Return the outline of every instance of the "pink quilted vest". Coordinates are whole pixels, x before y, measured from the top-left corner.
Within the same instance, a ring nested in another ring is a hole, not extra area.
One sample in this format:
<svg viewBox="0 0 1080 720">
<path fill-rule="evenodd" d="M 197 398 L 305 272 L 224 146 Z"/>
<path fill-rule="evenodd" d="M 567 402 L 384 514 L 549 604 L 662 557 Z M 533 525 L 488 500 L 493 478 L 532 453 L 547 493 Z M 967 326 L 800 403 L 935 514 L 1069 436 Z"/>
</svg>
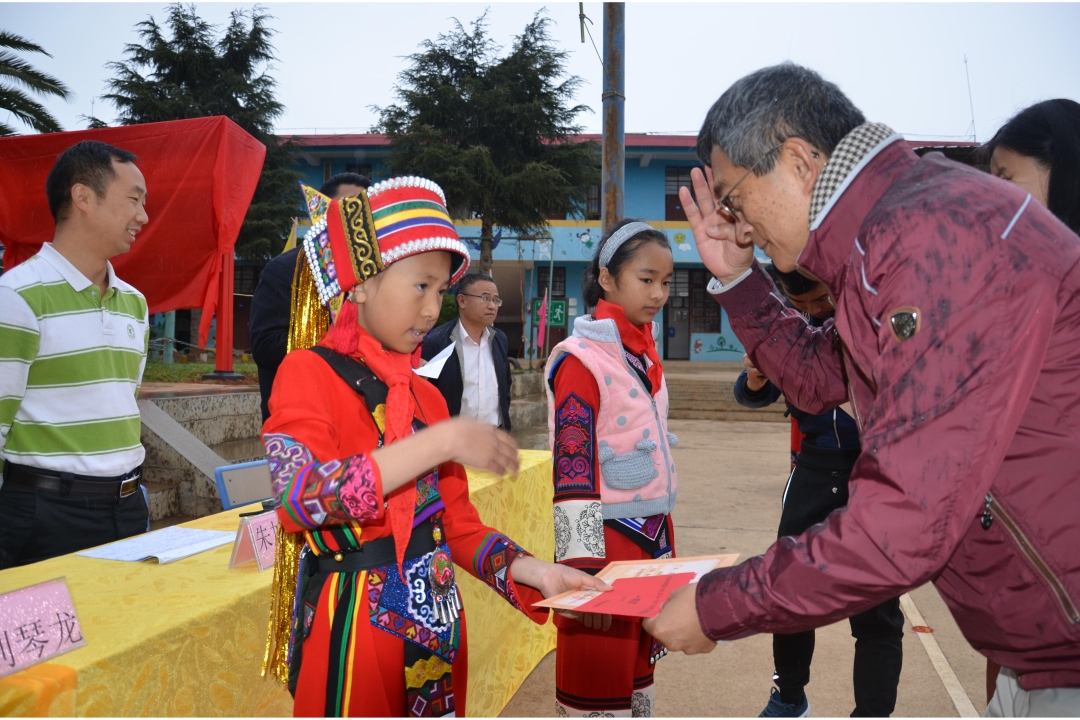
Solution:
<svg viewBox="0 0 1080 720">
<path fill-rule="evenodd" d="M 579 359 L 596 380 L 601 400 L 596 422 L 601 496 L 604 519 L 634 518 L 671 513 L 677 497 L 677 477 L 670 449 L 678 440 L 667 431 L 668 399 L 666 380 L 662 381 L 659 391 L 652 398 L 635 371 L 626 360 L 615 321 L 610 319 L 597 320 L 587 314 L 575 320 L 573 334 L 552 350 L 547 366 L 549 374 L 563 355 L 569 354 Z M 550 383 L 545 384 L 549 402 L 548 424 L 551 447 L 555 449 L 555 400 Z M 654 338 L 658 326 L 653 322 Z"/>
</svg>

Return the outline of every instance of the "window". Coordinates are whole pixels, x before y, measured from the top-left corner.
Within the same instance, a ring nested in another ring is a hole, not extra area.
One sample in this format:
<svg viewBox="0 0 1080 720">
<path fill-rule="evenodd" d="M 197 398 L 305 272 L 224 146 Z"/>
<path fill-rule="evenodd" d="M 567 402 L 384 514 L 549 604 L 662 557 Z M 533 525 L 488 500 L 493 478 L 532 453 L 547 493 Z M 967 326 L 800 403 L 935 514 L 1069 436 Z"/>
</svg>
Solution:
<svg viewBox="0 0 1080 720">
<path fill-rule="evenodd" d="M 561 298 L 566 296 L 565 267 L 554 267 L 554 280 L 551 292 L 551 297 Z M 538 267 L 537 282 L 537 297 L 542 298 L 548 286 L 548 279 L 549 267 Z"/>
<path fill-rule="evenodd" d="M 686 216 L 679 197 L 679 188 L 684 186 L 692 189 L 690 175 L 691 167 L 665 167 L 665 221 L 686 221 Z"/>
<path fill-rule="evenodd" d="M 330 160 L 323 160 L 323 182 L 328 181 L 332 175 L 332 164 Z"/>
<path fill-rule="evenodd" d="M 372 173 L 372 168 L 371 164 L 347 163 L 345 166 L 345 172 L 353 173 L 357 173 L 371 179 Z"/>
<path fill-rule="evenodd" d="M 242 295 L 253 295 L 257 280 L 257 268 L 249 265 L 236 265 L 234 268 L 234 293 Z"/>
<path fill-rule="evenodd" d="M 588 186 L 585 216 L 587 220 L 598 220 L 601 216 L 601 186 L 598 184 L 592 184 Z"/>
</svg>

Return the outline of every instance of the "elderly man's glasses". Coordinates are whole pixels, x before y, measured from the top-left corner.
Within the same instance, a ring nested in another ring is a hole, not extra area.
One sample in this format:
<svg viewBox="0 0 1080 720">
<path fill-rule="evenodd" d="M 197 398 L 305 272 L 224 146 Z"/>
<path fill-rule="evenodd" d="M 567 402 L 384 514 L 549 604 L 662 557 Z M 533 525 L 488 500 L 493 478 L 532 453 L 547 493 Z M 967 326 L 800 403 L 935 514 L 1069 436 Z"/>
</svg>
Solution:
<svg viewBox="0 0 1080 720">
<path fill-rule="evenodd" d="M 732 186 L 724 197 L 720 199 L 718 204 L 719 208 L 731 223 L 744 221 L 741 210 L 735 209 L 731 203 L 731 197 L 733 193 L 746 178 L 753 173 L 762 162 L 774 152 L 782 147 L 783 142 L 771 149 L 755 162 L 739 180 Z"/>
<path fill-rule="evenodd" d="M 459 293 L 462 295 L 480 299 L 485 304 L 492 304 L 496 307 L 501 307 L 503 301 L 497 296 L 492 296 L 488 294 L 477 295 L 466 293 Z"/>
<path fill-rule="evenodd" d="M 783 142 L 770 150 L 766 153 L 756 162 L 751 167 L 731 188 L 728 192 L 718 203 L 719 208 L 726 217 L 728 221 L 733 223 L 740 222 L 744 220 L 741 210 L 737 210 L 731 203 L 731 197 L 736 188 L 771 154 L 782 147 Z M 818 152 L 812 150 L 811 154 L 815 159 L 820 157 Z"/>
</svg>

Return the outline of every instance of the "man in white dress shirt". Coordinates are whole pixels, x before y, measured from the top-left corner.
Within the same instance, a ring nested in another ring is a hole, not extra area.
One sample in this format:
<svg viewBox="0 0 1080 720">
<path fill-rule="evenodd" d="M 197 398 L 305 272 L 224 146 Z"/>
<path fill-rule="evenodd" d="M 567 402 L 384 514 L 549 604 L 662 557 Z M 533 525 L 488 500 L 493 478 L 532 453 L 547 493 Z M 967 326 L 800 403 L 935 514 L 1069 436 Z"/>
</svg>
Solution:
<svg viewBox="0 0 1080 720">
<path fill-rule="evenodd" d="M 504 333 L 493 327 L 501 302 L 496 285 L 491 277 L 471 272 L 459 281 L 456 296 L 460 318 L 433 329 L 423 343 L 422 357 L 429 360 L 452 343 L 456 349 L 448 359 L 435 383 L 446 400 L 451 415 L 466 415 L 510 431 L 511 425 L 509 414 L 511 378 L 508 356 L 508 342 Z"/>
</svg>

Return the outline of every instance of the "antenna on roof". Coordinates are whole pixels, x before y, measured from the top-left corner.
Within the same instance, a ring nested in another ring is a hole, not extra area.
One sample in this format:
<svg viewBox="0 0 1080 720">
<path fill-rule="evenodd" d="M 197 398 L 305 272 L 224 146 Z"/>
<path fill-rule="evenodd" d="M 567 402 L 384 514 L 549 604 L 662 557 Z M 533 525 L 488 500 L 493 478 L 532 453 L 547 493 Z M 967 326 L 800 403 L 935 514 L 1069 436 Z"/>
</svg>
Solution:
<svg viewBox="0 0 1080 720">
<path fill-rule="evenodd" d="M 969 98 L 969 104 L 971 115 L 971 123 L 972 141 L 977 143 L 977 137 L 975 124 L 975 120 L 969 71 L 968 70 L 968 60 L 965 53 L 964 57 L 965 73 L 967 81 L 967 87 Z"/>
</svg>

